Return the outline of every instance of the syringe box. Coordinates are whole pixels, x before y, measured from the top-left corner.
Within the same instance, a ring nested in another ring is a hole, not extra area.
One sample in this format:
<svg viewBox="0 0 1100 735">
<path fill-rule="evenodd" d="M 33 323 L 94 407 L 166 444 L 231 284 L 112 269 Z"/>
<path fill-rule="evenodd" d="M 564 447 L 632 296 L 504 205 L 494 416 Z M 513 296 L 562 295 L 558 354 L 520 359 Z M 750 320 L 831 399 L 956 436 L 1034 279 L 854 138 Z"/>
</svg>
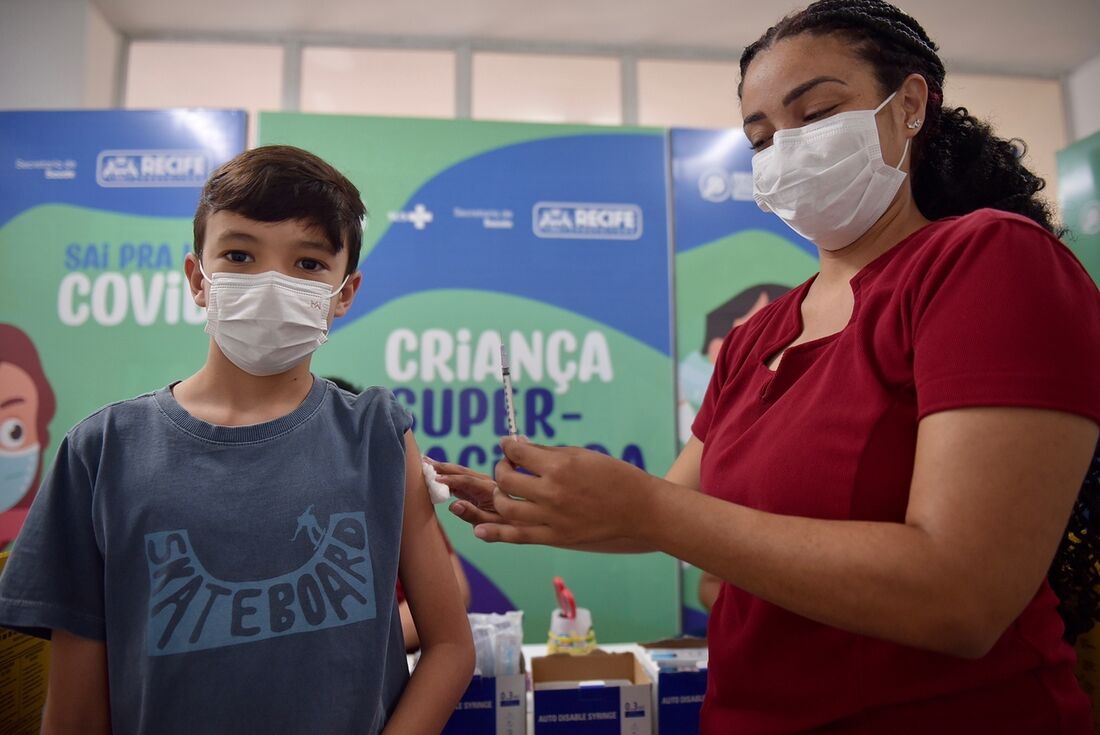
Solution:
<svg viewBox="0 0 1100 735">
<path fill-rule="evenodd" d="M 443 731 L 441 735 L 527 735 L 527 708 L 526 673 L 514 675 L 496 676 L 474 676 Z"/>
<path fill-rule="evenodd" d="M 654 681 L 654 709 L 656 720 L 655 732 L 659 735 L 675 735 L 681 733 L 695 733 L 699 731 L 701 705 L 707 688 L 707 640 L 700 638 L 678 638 L 640 644 L 642 664 Z"/>
<path fill-rule="evenodd" d="M 532 659 L 534 735 L 652 735 L 652 687 L 650 679 L 633 653 L 608 653 L 599 650 L 586 655 L 559 654 Z"/>
</svg>

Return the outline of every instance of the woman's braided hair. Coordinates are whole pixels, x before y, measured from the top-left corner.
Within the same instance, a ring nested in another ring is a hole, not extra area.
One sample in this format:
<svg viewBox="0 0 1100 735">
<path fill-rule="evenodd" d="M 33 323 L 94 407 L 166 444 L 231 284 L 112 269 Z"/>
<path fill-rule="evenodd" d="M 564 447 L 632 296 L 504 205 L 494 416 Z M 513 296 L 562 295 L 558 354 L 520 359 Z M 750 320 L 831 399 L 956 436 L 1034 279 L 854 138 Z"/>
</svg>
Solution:
<svg viewBox="0 0 1100 735">
<path fill-rule="evenodd" d="M 873 67 L 884 97 L 898 88 L 910 74 L 919 74 L 926 80 L 929 92 L 924 125 L 914 140 L 911 176 L 914 199 L 920 210 L 929 220 L 964 214 L 987 207 L 1024 215 L 1057 235 L 1050 208 L 1038 195 L 1046 183 L 1021 164 L 1025 148 L 1022 141 L 997 138 L 989 125 L 971 116 L 965 108 L 943 107 L 945 71 L 935 43 L 913 18 L 883 0 L 820 0 L 780 21 L 743 52 L 740 62 L 742 80 L 754 57 L 780 39 L 803 34 L 838 35 L 852 42 L 854 51 Z M 1065 637 L 1070 643 L 1100 620 L 1100 447 L 1081 489 L 1047 578 L 1060 600 L 1059 611 L 1066 625 Z"/>
<path fill-rule="evenodd" d="M 1030 218 L 1052 233 L 1056 231 L 1049 205 L 1036 195 L 1046 184 L 1020 162 L 1026 150 L 1022 141 L 997 138 L 989 125 L 971 116 L 965 108 L 943 107 L 945 68 L 937 53 L 938 48 L 915 19 L 883 0 L 820 0 L 780 21 L 743 52 L 740 62 L 742 80 L 752 60 L 776 41 L 801 34 L 838 35 L 852 42 L 854 51 L 873 67 L 884 97 L 900 87 L 905 78 L 914 73 L 925 78 L 929 92 L 924 123 L 914 140 L 911 172 L 914 199 L 921 212 L 930 220 L 964 214 L 986 207 L 1017 213 Z"/>
</svg>

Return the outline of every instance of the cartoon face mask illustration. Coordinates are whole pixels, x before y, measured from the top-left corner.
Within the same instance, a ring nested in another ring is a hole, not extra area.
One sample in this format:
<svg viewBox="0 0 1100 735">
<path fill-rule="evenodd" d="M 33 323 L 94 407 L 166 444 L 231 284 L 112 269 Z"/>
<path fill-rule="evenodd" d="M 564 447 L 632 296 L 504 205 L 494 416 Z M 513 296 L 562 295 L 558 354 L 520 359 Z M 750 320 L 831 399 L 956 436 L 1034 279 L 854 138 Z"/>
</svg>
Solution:
<svg viewBox="0 0 1100 735">
<path fill-rule="evenodd" d="M 37 444 L 17 451 L 8 451 L 3 448 L 3 439 L 0 439 L 0 511 L 5 511 L 13 507 L 30 489 L 37 471 L 41 450 Z M 13 420 L 9 420 L 0 425 L 0 430 L 6 434 L 12 429 L 8 426 Z"/>
<path fill-rule="evenodd" d="M 56 410 L 55 396 L 42 367 L 37 350 L 28 335 L 14 325 L 0 323 L 0 546 L 12 540 L 21 526 L 27 510 L 35 494 L 44 452 L 49 443 L 48 426 Z"/>
</svg>

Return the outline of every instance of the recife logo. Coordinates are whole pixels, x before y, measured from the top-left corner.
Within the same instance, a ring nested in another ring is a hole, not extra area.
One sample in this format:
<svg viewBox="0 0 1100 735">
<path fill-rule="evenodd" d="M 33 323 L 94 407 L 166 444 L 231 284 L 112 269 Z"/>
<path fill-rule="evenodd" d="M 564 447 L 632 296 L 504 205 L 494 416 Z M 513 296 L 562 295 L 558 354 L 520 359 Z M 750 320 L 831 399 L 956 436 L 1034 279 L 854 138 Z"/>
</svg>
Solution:
<svg viewBox="0 0 1100 735">
<path fill-rule="evenodd" d="M 210 171 L 210 163 L 204 150 L 169 150 L 105 150 L 98 153 L 96 165 L 96 180 L 100 187 L 198 187 L 203 185 Z"/>
<path fill-rule="evenodd" d="M 539 202 L 534 205 L 532 220 L 534 234 L 539 238 L 552 239 L 587 239 L 638 240 L 643 234 L 643 219 L 641 207 L 631 204 L 556 202 Z"/>
</svg>

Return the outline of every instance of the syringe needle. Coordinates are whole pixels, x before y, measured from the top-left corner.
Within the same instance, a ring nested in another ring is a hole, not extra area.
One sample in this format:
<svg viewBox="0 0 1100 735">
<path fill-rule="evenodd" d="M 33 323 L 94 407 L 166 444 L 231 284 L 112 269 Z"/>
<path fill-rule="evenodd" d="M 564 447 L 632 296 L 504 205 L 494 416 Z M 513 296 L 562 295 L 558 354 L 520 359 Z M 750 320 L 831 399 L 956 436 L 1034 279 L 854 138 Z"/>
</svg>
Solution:
<svg viewBox="0 0 1100 735">
<path fill-rule="evenodd" d="M 516 437 L 517 431 L 513 392 L 510 371 L 510 365 L 505 346 L 502 341 L 501 350 L 502 377 L 504 388 L 505 406 L 506 410 L 508 433 L 510 437 Z"/>
</svg>

